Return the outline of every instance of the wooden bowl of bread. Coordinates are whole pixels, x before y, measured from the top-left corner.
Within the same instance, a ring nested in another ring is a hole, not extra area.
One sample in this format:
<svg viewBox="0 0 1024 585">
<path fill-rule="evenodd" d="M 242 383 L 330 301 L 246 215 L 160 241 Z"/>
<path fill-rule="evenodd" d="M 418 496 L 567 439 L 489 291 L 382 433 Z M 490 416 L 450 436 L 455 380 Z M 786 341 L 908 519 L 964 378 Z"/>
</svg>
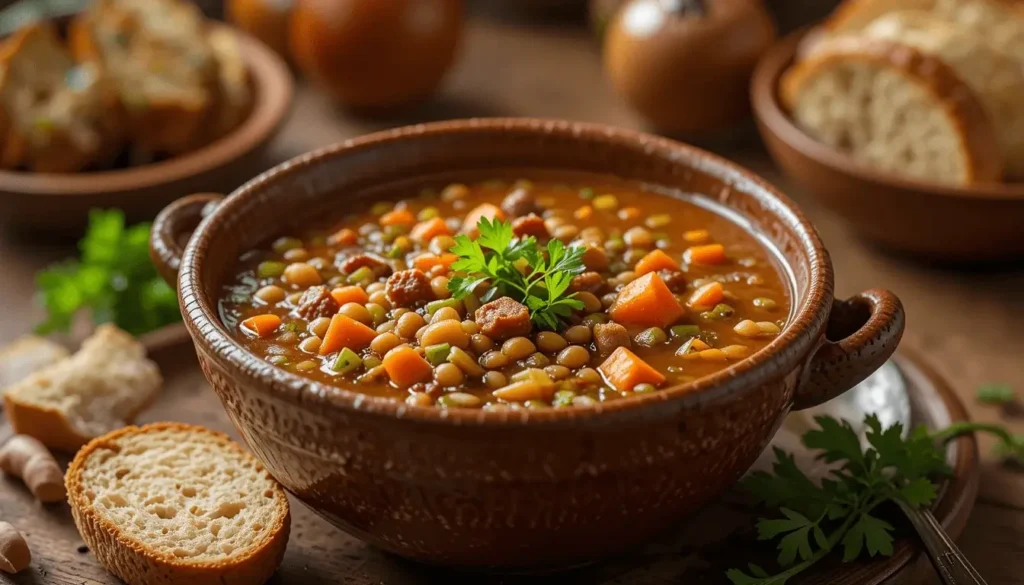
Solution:
<svg viewBox="0 0 1024 585">
<path fill-rule="evenodd" d="M 117 207 L 134 219 L 149 218 L 173 199 L 192 192 L 232 188 L 259 168 L 262 149 L 275 134 L 289 110 L 294 84 L 287 66 L 274 52 L 255 39 L 229 27 L 205 20 L 197 8 L 184 0 L 93 0 L 83 11 L 72 16 L 27 25 L 0 41 L 0 222 L 32 231 L 75 231 L 84 225 L 90 207 Z"/>
<path fill-rule="evenodd" d="M 1024 8 L 1004 0 L 847 0 L 821 26 L 796 32 L 773 48 L 759 63 L 753 79 L 752 101 L 761 134 L 775 162 L 862 235 L 889 248 L 931 258 L 951 261 L 1006 258 L 1024 253 L 1019 224 L 1024 215 L 1024 75 Z"/>
</svg>

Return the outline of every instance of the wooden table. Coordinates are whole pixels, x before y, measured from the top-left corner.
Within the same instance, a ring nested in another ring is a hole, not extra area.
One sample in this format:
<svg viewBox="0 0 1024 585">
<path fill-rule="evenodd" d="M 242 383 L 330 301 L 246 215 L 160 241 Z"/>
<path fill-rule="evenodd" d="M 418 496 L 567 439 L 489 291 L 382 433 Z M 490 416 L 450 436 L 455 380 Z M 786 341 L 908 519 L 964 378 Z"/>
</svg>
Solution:
<svg viewBox="0 0 1024 585">
<path fill-rule="evenodd" d="M 1024 433 L 1024 418 L 1004 415 L 999 409 L 976 404 L 974 390 L 986 382 L 1009 383 L 1024 395 L 1024 265 L 1018 264 L 968 271 L 933 267 L 887 255 L 854 238 L 839 219 L 819 208 L 811 194 L 801 192 L 779 174 L 748 127 L 728 142 L 708 146 L 765 176 L 797 200 L 816 224 L 833 256 L 839 296 L 872 287 L 886 287 L 898 293 L 906 306 L 910 319 L 904 343 L 925 352 L 956 388 L 976 419 L 1003 422 Z M 604 81 L 597 49 L 585 31 L 514 28 L 476 21 L 466 37 L 462 58 L 435 102 L 396 121 L 359 121 L 332 105 L 326 97 L 303 86 L 297 94 L 293 115 L 272 150 L 267 166 L 313 148 L 386 127 L 421 121 L 478 116 L 527 116 L 592 121 L 641 129 L 642 123 L 612 94 Z M 989 456 L 983 470 L 979 499 L 960 544 L 992 585 L 1024 584 L 1024 474 L 1007 471 Z M 70 247 L 37 242 L 16 241 L 0 233 L 0 342 L 5 342 L 29 330 L 41 315 L 34 305 L 32 276 L 37 269 L 74 252 Z M 992 442 L 984 440 L 981 447 L 987 452 Z"/>
</svg>

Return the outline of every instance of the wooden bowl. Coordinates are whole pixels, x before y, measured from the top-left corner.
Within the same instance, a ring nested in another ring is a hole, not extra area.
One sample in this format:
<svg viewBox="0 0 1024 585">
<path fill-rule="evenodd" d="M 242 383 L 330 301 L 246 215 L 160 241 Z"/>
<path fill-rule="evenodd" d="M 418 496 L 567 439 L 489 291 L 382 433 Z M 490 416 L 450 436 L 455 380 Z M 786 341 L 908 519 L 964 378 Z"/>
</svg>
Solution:
<svg viewBox="0 0 1024 585">
<path fill-rule="evenodd" d="M 804 29 L 787 37 L 771 49 L 758 64 L 752 82 L 752 102 L 759 130 L 770 153 L 779 166 L 831 210 L 841 216 L 859 234 L 888 248 L 936 260 L 955 261 L 995 260 L 1024 254 L 1024 237 L 1020 222 L 1024 216 L 1024 184 L 987 184 L 968 187 L 945 186 L 901 177 L 868 167 L 839 151 L 818 142 L 797 127 L 780 105 L 777 90 L 779 78 L 793 61 L 798 43 L 809 31 Z"/>
<path fill-rule="evenodd" d="M 296 158 L 257 177 L 226 198 L 202 194 L 174 202 L 158 216 L 152 230 L 151 257 L 178 290 L 183 313 L 205 374 L 240 432 L 273 475 L 312 509 L 349 533 L 396 554 L 431 563 L 467 567 L 500 567 L 530 570 L 572 566 L 626 552 L 676 524 L 732 484 L 756 460 L 790 409 L 813 406 L 844 392 L 879 367 L 893 352 L 904 328 L 901 303 L 888 291 L 870 290 L 845 301 L 834 300 L 832 263 L 813 227 L 790 200 L 755 175 L 715 155 L 659 137 L 601 125 L 530 119 L 477 119 L 410 126 L 358 138 Z M 224 282 L 242 254 L 273 236 L 330 213 L 340 217 L 353 203 L 397 182 L 410 190 L 417 183 L 505 173 L 558 170 L 608 173 L 705 196 L 727 207 L 773 244 L 792 276 L 793 317 L 782 334 L 767 347 L 715 374 L 653 393 L 587 407 L 508 411 L 422 407 L 360 393 L 354 388 L 320 383 L 271 365 L 235 339 L 216 310 Z M 184 250 L 179 242 L 195 229 Z"/>
<path fill-rule="evenodd" d="M 252 36 L 233 29 L 239 40 L 241 53 L 249 68 L 254 100 L 249 117 L 228 135 L 192 152 L 156 163 L 116 170 L 63 174 L 0 171 L 0 224 L 21 231 L 75 234 L 84 227 L 90 208 L 121 208 L 130 220 L 151 219 L 159 210 L 178 197 L 199 191 L 232 189 L 261 169 L 263 149 L 277 133 L 289 111 L 295 83 L 287 66 L 274 52 Z"/>
</svg>

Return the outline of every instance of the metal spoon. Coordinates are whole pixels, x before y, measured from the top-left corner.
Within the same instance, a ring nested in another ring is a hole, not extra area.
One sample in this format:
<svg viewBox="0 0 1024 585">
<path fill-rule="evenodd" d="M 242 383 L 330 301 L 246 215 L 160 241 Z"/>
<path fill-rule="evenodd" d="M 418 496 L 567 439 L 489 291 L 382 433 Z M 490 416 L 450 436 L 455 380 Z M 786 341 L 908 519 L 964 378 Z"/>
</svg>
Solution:
<svg viewBox="0 0 1024 585">
<path fill-rule="evenodd" d="M 985 581 L 947 534 L 929 509 L 915 509 L 901 502 L 900 507 L 910 520 L 925 546 L 928 556 L 941 580 L 946 585 L 986 585 Z"/>
</svg>

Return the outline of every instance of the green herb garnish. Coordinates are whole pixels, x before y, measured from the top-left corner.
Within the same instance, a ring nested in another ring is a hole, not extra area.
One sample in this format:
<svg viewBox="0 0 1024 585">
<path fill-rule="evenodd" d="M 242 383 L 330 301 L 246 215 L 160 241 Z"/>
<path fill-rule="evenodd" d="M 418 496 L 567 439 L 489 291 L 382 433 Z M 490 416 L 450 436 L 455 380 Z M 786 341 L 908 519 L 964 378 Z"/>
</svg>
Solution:
<svg viewBox="0 0 1024 585">
<path fill-rule="evenodd" d="M 126 227 L 123 212 L 116 210 L 94 210 L 90 213 L 88 231 L 78 245 L 82 257 L 52 266 L 38 273 L 36 279 L 43 305 L 47 312 L 47 319 L 36 327 L 40 334 L 68 331 L 76 314 L 84 309 L 90 311 L 94 323 L 112 322 L 129 333 L 139 335 L 182 320 L 176 293 L 157 273 L 149 257 L 148 248 L 150 226 L 147 222 Z"/>
<path fill-rule="evenodd" d="M 448 287 L 456 300 L 470 295 L 481 283 L 488 282 L 492 285 L 480 300 L 487 302 L 506 295 L 528 306 L 533 323 L 541 328 L 556 330 L 563 319 L 585 306 L 572 293 L 567 294 L 573 276 L 585 270 L 582 257 L 586 249 L 580 246 L 567 247 L 557 239 L 550 240 L 544 253 L 534 237 L 515 238 L 510 223 L 483 218 L 476 224 L 480 235 L 475 241 L 464 235 L 458 235 L 450 251 L 460 258 L 451 266 L 455 271 L 465 273 L 450 280 Z"/>
<path fill-rule="evenodd" d="M 988 404 L 1003 405 L 1009 404 L 1015 401 L 1015 394 L 1013 390 L 1010 386 L 1001 384 L 991 384 L 980 387 L 977 391 L 977 399 L 981 402 Z"/>
<path fill-rule="evenodd" d="M 983 423 L 958 423 L 932 434 L 923 426 L 917 427 L 904 439 L 902 424 L 883 429 L 877 416 L 869 415 L 865 418 L 869 448 L 863 449 L 858 435 L 848 422 L 828 417 L 816 417 L 819 428 L 804 433 L 803 445 L 820 452 L 818 459 L 842 465 L 829 472 L 819 485 L 810 480 L 797 466 L 792 455 L 776 447 L 773 473 L 755 472 L 741 481 L 741 486 L 766 505 L 779 510 L 782 518 L 761 518 L 757 524 L 759 540 L 778 540 L 778 562 L 782 570 L 774 574 L 752 563 L 747 570 L 731 569 L 726 575 L 734 585 L 783 585 L 791 578 L 807 569 L 834 550 L 841 549 L 845 563 L 865 554 L 889 556 L 893 551 L 893 526 L 873 513 L 885 502 L 898 502 L 912 508 L 928 507 L 938 495 L 932 479 L 950 473 L 942 445 L 955 437 L 977 431 L 993 433 L 1000 439 L 999 451 L 1006 456 L 1024 459 L 1024 438 L 1011 436 L 1004 427 Z"/>
</svg>

